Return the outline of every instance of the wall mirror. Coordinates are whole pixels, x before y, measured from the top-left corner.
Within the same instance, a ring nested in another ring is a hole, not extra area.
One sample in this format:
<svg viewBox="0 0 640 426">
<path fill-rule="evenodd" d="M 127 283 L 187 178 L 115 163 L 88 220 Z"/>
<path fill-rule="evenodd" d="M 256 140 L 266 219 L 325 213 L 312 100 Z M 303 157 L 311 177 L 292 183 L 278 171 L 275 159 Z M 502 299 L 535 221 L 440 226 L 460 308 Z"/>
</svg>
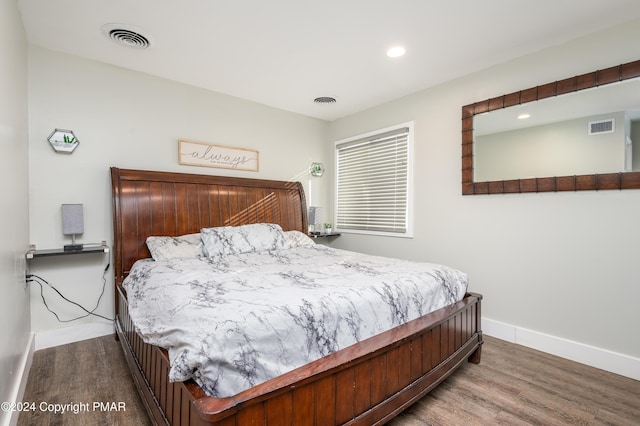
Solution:
<svg viewBox="0 0 640 426">
<path fill-rule="evenodd" d="M 462 191 L 463 195 L 480 194 L 615 189 L 640 189 L 640 60 L 496 97 L 462 107 Z"/>
</svg>

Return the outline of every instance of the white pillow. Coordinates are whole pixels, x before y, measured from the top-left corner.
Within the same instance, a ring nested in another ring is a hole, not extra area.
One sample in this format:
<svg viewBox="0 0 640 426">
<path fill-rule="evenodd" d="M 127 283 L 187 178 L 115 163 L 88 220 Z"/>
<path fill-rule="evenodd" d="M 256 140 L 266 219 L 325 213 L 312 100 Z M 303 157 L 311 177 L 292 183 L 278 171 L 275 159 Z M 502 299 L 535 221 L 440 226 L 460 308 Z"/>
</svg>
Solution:
<svg viewBox="0 0 640 426">
<path fill-rule="evenodd" d="M 286 240 L 281 227 L 276 224 L 271 224 L 262 223 L 237 226 L 206 228 L 201 229 L 201 237 L 204 244 L 204 252 L 206 256 L 211 257 L 279 249 L 285 248 Z"/>
<path fill-rule="evenodd" d="M 287 242 L 287 247 L 292 248 L 302 246 L 307 246 L 316 244 L 310 237 L 299 231 L 293 230 L 291 231 L 286 231 L 285 235 Z"/>
<path fill-rule="evenodd" d="M 199 233 L 189 234 L 176 237 L 164 236 L 151 236 L 147 238 L 146 243 L 153 259 L 157 261 L 166 260 L 177 258 L 196 258 L 204 255 L 203 248 L 204 247 Z"/>
</svg>

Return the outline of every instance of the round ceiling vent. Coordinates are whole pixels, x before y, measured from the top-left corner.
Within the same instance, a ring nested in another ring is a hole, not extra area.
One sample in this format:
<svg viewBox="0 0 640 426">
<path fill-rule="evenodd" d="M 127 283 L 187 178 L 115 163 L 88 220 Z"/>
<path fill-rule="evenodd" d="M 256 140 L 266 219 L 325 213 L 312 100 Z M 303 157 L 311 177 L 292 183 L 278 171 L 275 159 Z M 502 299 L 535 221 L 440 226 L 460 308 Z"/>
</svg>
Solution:
<svg viewBox="0 0 640 426">
<path fill-rule="evenodd" d="M 109 38 L 118 44 L 137 49 L 145 49 L 151 47 L 151 38 L 143 34 L 143 31 L 134 27 L 122 24 L 105 24 L 102 28 L 104 34 Z"/>
<path fill-rule="evenodd" d="M 316 103 L 336 103 L 336 99 L 332 97 L 318 97 L 314 99 L 315 104 Z"/>
</svg>

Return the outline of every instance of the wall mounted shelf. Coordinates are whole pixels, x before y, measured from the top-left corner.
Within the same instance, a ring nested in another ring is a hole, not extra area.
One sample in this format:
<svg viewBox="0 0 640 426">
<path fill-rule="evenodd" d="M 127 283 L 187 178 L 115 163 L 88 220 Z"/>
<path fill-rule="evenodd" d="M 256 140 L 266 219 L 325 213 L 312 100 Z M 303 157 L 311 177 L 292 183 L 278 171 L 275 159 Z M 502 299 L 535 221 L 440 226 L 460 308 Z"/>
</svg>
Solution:
<svg viewBox="0 0 640 426">
<path fill-rule="evenodd" d="M 25 258 L 28 260 L 41 257 L 56 256 L 74 255 L 96 253 L 109 253 L 109 247 L 104 240 L 101 244 L 95 244 L 83 246 L 82 250 L 64 250 L 64 248 L 44 249 L 38 250 L 35 245 L 31 245 L 29 251 L 25 254 Z"/>
<path fill-rule="evenodd" d="M 336 237 L 341 235 L 341 233 L 324 233 L 316 234 L 310 233 L 308 236 L 312 238 L 319 238 Z"/>
</svg>

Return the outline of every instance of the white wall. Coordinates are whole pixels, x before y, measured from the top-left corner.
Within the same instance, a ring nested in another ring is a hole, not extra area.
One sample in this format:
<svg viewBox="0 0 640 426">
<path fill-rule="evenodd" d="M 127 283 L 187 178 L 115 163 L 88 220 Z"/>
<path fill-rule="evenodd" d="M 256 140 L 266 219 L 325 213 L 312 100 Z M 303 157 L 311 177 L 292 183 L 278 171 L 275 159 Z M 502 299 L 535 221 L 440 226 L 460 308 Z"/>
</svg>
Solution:
<svg viewBox="0 0 640 426">
<path fill-rule="evenodd" d="M 344 234 L 333 244 L 338 247 L 372 253 L 448 264 L 467 272 L 470 277 L 470 290 L 484 294 L 485 329 L 503 327 L 516 336 L 513 340 L 527 344 L 525 335 L 543 337 L 556 343 L 556 353 L 562 353 L 561 343 L 569 341 L 582 362 L 595 361 L 579 357 L 594 348 L 599 355 L 613 353 L 614 365 L 618 360 L 629 361 L 635 371 L 635 377 L 640 379 L 640 340 L 638 336 L 638 301 L 640 297 L 640 265 L 637 247 L 640 240 L 640 194 L 639 190 L 507 195 L 461 196 L 461 106 L 548 82 L 639 59 L 637 41 L 640 37 L 640 20 L 611 30 L 536 53 L 330 123 L 330 142 L 410 120 L 415 120 L 415 237 L 411 239 L 376 237 Z"/>
<path fill-rule="evenodd" d="M 27 43 L 16 0 L 1 0 L 0 5 L 0 97 L 0 178 L 2 190 L 0 201 L 0 283 L 2 290 L 0 301 L 0 322 L 2 329 L 0 336 L 0 401 L 15 401 L 21 399 L 21 381 L 28 367 L 31 342 L 28 292 L 25 286 L 25 254 L 28 248 L 28 156 L 27 85 Z M 0 411 L 0 425 L 10 422 L 11 413 Z"/>
<path fill-rule="evenodd" d="M 84 243 L 105 240 L 112 244 L 112 217 L 109 166 L 285 180 L 302 180 L 309 187 L 308 168 L 312 161 L 324 161 L 327 122 L 283 111 L 143 74 L 35 47 L 29 47 L 29 107 L 30 127 L 29 150 L 30 174 L 30 220 L 31 242 L 42 248 L 61 247 L 70 240 L 62 235 L 60 205 L 64 203 L 84 203 L 85 232 L 77 241 Z M 53 283 L 64 294 L 88 307 L 94 307 L 102 287 L 102 275 L 108 256 L 95 254 L 42 259 L 32 262 L 32 271 Z M 260 172 L 247 172 L 179 165 L 177 155 L 178 138 L 258 150 L 260 154 Z M 34 286 L 31 295 L 32 327 L 36 333 L 36 346 L 40 348 L 112 331 L 111 323 L 100 319 L 87 318 L 68 324 L 59 323 L 43 306 L 38 287 Z M 72 129 L 81 143 L 72 155 L 55 153 L 45 140 L 54 128 Z M 45 294 L 49 306 L 63 318 L 71 318 L 83 313 L 49 291 Z M 97 312 L 108 317 L 113 315 L 112 273 L 107 272 L 107 291 Z M 313 178 L 313 185 L 306 197 L 322 205 L 327 195 L 321 179 Z"/>
</svg>

